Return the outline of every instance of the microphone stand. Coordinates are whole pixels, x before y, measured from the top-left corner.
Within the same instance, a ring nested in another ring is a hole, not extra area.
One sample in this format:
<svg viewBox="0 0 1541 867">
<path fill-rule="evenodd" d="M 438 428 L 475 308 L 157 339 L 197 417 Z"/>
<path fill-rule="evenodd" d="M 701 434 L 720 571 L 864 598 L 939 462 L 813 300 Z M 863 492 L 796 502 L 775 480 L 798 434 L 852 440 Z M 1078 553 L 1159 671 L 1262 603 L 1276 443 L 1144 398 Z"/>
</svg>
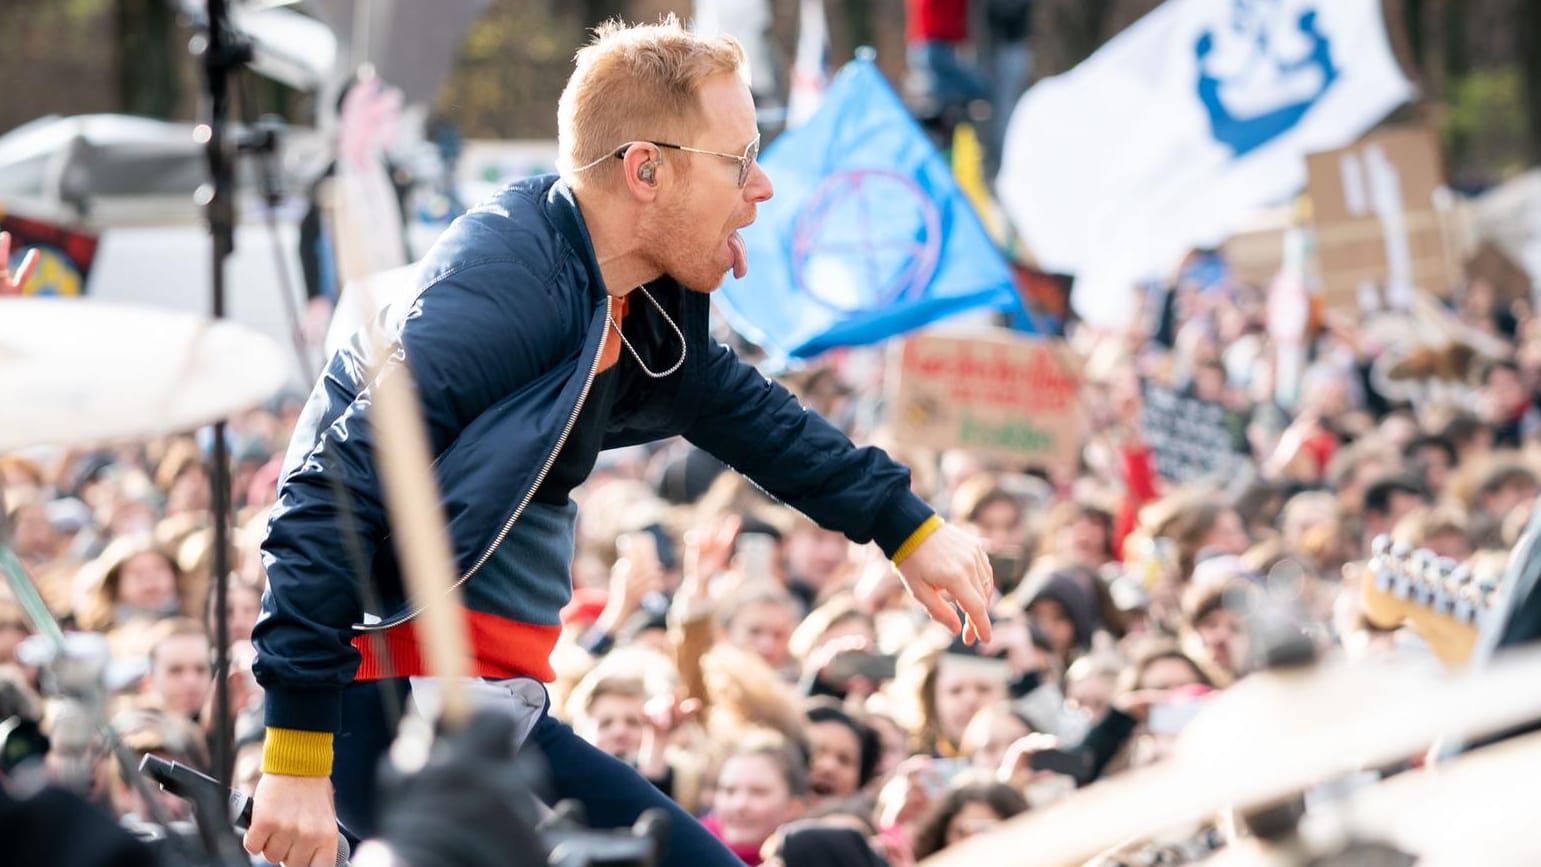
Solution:
<svg viewBox="0 0 1541 867">
<path fill-rule="evenodd" d="M 253 59 L 252 45 L 231 29 L 227 0 L 207 0 L 207 27 L 205 33 L 193 40 L 193 52 L 201 57 L 209 101 L 208 122 L 198 127 L 198 137 L 205 146 L 211 182 L 199 192 L 207 213 L 212 245 L 211 271 L 212 317 L 217 321 L 225 316 L 224 263 L 234 248 L 234 161 L 227 145 L 230 75 Z M 225 421 L 214 422 L 210 478 L 213 533 L 212 576 L 215 633 L 213 771 L 222 788 L 230 788 L 232 773 L 232 723 L 228 704 L 229 638 L 227 603 L 229 573 L 230 473 Z"/>
</svg>

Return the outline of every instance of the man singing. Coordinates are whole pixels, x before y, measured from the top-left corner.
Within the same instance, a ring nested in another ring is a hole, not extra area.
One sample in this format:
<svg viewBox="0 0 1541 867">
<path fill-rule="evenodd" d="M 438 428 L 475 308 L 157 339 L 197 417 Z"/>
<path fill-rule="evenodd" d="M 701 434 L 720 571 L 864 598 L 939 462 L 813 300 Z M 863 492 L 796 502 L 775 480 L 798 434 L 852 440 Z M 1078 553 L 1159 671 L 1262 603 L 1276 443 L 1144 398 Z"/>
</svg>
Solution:
<svg viewBox="0 0 1541 867">
<path fill-rule="evenodd" d="M 588 476 L 601 450 L 682 435 L 818 522 L 859 542 L 876 542 L 895 563 L 908 590 L 936 619 L 971 639 L 989 639 L 990 566 L 975 539 L 941 522 L 909 489 L 910 472 L 876 448 L 861 448 L 708 336 L 709 296 L 730 269 L 740 276 L 749 268 L 740 235 L 773 188 L 756 160 L 759 144 L 753 100 L 741 76 L 743 50 L 730 38 L 692 35 L 672 18 L 652 26 L 603 25 L 578 57 L 558 107 L 561 175 L 515 183 L 453 224 L 421 264 L 419 290 L 390 348 L 411 367 L 430 438 L 471 638 L 476 694 L 506 705 L 550 763 L 555 796 L 581 800 L 594 827 L 623 827 L 654 805 L 671 811 L 667 865 L 733 865 L 737 858 L 625 764 L 593 748 L 546 714 L 544 684 L 554 677 L 548 658 L 560 631 L 558 613 L 569 597 L 576 508 L 568 494 Z M 262 552 L 270 583 L 255 636 L 257 677 L 267 692 L 264 770 L 246 848 L 287 865 L 331 865 L 337 815 L 356 832 L 371 834 L 375 766 L 391 740 L 379 691 L 422 693 L 432 686 L 392 547 L 374 458 L 367 359 L 357 341 L 336 356 L 315 388 L 297 432 Z M 351 493 L 353 518 L 382 608 L 367 625 L 337 524 L 340 510 L 330 473 Z"/>
</svg>

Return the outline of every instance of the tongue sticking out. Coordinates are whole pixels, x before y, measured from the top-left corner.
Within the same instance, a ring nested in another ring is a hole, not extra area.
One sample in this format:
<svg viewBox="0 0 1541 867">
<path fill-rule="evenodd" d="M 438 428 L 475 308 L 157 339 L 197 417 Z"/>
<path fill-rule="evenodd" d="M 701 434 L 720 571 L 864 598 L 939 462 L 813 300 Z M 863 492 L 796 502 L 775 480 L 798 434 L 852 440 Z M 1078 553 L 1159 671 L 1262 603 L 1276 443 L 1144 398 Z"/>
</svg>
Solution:
<svg viewBox="0 0 1541 867">
<path fill-rule="evenodd" d="M 731 255 L 733 272 L 736 279 L 742 279 L 748 271 L 746 248 L 742 237 L 736 230 L 727 241 Z"/>
</svg>

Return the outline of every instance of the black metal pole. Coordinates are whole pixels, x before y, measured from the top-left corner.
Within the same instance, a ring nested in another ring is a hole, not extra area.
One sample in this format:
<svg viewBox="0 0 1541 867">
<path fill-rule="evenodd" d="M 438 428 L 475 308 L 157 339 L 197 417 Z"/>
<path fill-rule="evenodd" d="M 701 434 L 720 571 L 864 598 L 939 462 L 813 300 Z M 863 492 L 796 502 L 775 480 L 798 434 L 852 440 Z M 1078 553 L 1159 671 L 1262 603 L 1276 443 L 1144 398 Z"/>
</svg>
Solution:
<svg viewBox="0 0 1541 867">
<path fill-rule="evenodd" d="M 233 249 L 234 213 L 234 157 L 229 151 L 226 125 L 229 117 L 229 75 L 250 59 L 250 46 L 236 39 L 230 28 L 226 0 L 207 0 L 208 24 L 202 60 L 208 88 L 209 106 L 208 121 L 200 130 L 206 149 L 210 179 L 205 198 L 212 243 L 211 279 L 212 293 L 212 316 L 217 320 L 225 316 L 224 262 Z M 223 787 L 230 787 L 232 774 L 232 723 L 228 704 L 229 640 L 227 605 L 229 570 L 230 473 L 225 421 L 214 423 L 210 474 L 213 547 L 212 557 L 214 676 L 213 774 Z"/>
</svg>

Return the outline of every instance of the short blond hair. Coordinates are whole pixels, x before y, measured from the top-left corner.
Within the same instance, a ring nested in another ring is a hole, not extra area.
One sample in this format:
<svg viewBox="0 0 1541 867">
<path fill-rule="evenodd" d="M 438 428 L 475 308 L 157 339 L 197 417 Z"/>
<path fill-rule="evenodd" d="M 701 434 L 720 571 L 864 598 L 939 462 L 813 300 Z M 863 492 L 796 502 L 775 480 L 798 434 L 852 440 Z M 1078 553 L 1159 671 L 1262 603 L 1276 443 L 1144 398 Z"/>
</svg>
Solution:
<svg viewBox="0 0 1541 867">
<path fill-rule="evenodd" d="M 685 137 L 697 131 L 703 121 L 698 91 L 704 80 L 723 74 L 739 74 L 746 59 L 741 45 L 733 37 L 692 34 L 671 12 L 656 24 L 630 25 L 615 19 L 596 27 L 592 41 L 576 53 L 576 67 L 558 102 L 558 155 L 562 174 L 571 183 L 574 169 L 599 160 L 610 150 L 632 141 Z M 603 162 L 590 172 L 605 171 Z"/>
</svg>

